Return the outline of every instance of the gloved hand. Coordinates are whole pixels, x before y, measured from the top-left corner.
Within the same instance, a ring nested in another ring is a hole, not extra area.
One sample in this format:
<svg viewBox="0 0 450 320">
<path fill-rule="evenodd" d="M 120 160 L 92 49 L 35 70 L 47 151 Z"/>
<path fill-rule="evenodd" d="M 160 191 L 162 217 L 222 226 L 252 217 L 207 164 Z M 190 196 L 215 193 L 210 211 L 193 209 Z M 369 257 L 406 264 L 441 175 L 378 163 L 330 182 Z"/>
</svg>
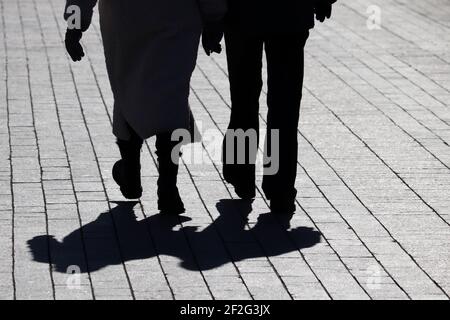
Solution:
<svg viewBox="0 0 450 320">
<path fill-rule="evenodd" d="M 202 44 L 205 51 L 209 57 L 213 52 L 220 54 L 222 51 L 222 47 L 220 43 L 224 35 L 224 29 L 223 22 L 211 22 L 205 24 L 203 31 L 202 38 Z"/>
<path fill-rule="evenodd" d="M 82 31 L 77 29 L 67 29 L 65 37 L 65 43 L 66 49 L 69 54 L 71 58 L 74 62 L 79 61 L 85 56 L 84 51 L 82 46 L 80 43 L 80 41 L 82 37 Z"/>
<path fill-rule="evenodd" d="M 331 17 L 332 9 L 332 4 L 337 1 L 335 0 L 316 0 L 314 6 L 315 13 L 317 21 L 323 22 Z"/>
</svg>

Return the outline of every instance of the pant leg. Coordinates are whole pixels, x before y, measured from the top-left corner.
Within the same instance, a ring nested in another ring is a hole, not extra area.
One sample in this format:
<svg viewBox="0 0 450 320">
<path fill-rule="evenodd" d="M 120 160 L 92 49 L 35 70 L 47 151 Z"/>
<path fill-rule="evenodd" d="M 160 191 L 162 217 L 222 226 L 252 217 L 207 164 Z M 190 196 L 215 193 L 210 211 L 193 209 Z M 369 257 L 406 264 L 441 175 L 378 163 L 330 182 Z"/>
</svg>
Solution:
<svg viewBox="0 0 450 320">
<path fill-rule="evenodd" d="M 278 198 L 292 201 L 296 195 L 295 182 L 297 173 L 298 143 L 297 133 L 302 92 L 304 71 L 304 48 L 309 32 L 305 31 L 305 33 L 281 34 L 268 37 L 265 44 L 268 69 L 268 95 L 267 99 L 268 109 L 267 121 L 268 137 L 273 129 L 279 130 L 279 150 L 278 157 L 279 168 L 277 173 L 273 175 L 264 175 L 263 189 L 268 198 Z"/>
<path fill-rule="evenodd" d="M 256 134 L 256 140 L 259 140 L 259 100 L 262 87 L 262 66 L 263 40 L 256 36 L 247 35 L 243 34 L 237 30 L 227 30 L 225 36 L 229 76 L 232 108 L 228 130 L 235 130 L 241 129 L 245 131 L 253 129 Z M 234 149 L 234 161 L 231 162 L 227 161 L 226 139 L 230 139 L 231 135 L 229 131 L 224 141 L 223 155 L 224 167 L 224 175 L 227 180 L 232 176 L 238 179 L 248 180 L 253 179 L 254 184 L 256 152 L 250 151 L 256 149 L 249 146 L 247 146 L 245 153 L 245 165 L 236 165 L 237 161 L 237 156 L 243 157 L 242 152 L 236 156 L 238 150 Z"/>
</svg>

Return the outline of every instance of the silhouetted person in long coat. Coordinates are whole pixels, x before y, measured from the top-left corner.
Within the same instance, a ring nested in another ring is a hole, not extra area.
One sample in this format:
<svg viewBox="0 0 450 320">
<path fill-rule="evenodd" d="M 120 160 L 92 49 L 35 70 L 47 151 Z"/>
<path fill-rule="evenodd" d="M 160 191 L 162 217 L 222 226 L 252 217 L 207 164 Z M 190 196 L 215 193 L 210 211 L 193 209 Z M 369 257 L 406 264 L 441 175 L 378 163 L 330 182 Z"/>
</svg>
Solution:
<svg viewBox="0 0 450 320">
<path fill-rule="evenodd" d="M 298 147 L 297 134 L 300 105 L 302 94 L 304 63 L 304 48 L 310 29 L 314 27 L 315 18 L 322 22 L 331 16 L 332 5 L 336 0 L 228 0 L 228 12 L 224 24 L 232 107 L 229 129 L 225 142 L 231 131 L 238 129 L 259 131 L 259 99 L 263 83 L 262 76 L 262 61 L 264 48 L 267 59 L 268 85 L 267 103 L 268 107 L 267 123 L 268 135 L 274 129 L 279 130 L 279 168 L 276 174 L 265 174 L 263 181 L 263 191 L 271 203 L 272 212 L 282 212 L 291 213 L 295 211 L 297 160 Z M 236 158 L 231 163 L 225 154 L 230 152 L 224 141 L 223 171 L 225 180 L 234 185 L 237 194 L 242 198 L 253 198 L 255 194 L 255 167 L 256 149 L 247 147 L 246 153 L 247 161 L 243 164 L 239 164 Z M 210 31 L 220 34 L 221 29 L 213 26 Z M 277 141 L 268 141 L 269 149 L 276 150 L 270 146 Z M 240 152 L 235 145 L 234 156 Z"/>
<path fill-rule="evenodd" d="M 179 143 L 171 140 L 171 135 L 174 130 L 183 129 L 191 130 L 192 119 L 188 103 L 190 79 L 196 63 L 199 42 L 203 24 L 221 20 L 226 11 L 226 0 L 99 0 L 100 24 L 108 73 L 114 97 L 113 132 L 117 138 L 122 159 L 116 163 L 113 169 L 113 177 L 120 186 L 123 194 L 126 198 L 133 199 L 141 197 L 142 193 L 140 174 L 140 152 L 143 140 L 155 135 L 160 175 L 158 182 L 159 209 L 164 212 L 180 213 L 184 212 L 184 206 L 181 200 L 176 186 L 178 169 L 178 151 L 172 158 L 172 149 Z M 66 49 L 74 61 L 79 61 L 84 55 L 80 40 L 83 34 L 89 27 L 97 0 L 67 0 L 65 18 L 68 22 L 68 29 L 66 35 Z M 76 21 L 78 12 L 80 20 Z"/>
</svg>

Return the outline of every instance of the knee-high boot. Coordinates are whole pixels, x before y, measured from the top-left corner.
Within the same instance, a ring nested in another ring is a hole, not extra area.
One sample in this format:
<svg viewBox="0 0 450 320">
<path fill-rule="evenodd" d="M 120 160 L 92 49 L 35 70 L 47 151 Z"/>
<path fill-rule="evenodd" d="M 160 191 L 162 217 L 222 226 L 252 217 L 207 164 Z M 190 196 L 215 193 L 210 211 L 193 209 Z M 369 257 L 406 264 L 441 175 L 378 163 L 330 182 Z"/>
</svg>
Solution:
<svg viewBox="0 0 450 320">
<path fill-rule="evenodd" d="M 172 142 L 170 134 L 157 135 L 156 145 L 159 169 L 159 176 L 157 184 L 158 186 L 158 208 L 162 213 L 181 214 L 185 212 L 185 208 L 180 196 L 177 186 L 177 178 L 179 166 L 179 157 L 180 153 L 179 150 L 173 151 L 177 144 L 176 142 Z"/>
<path fill-rule="evenodd" d="M 137 199 L 142 196 L 141 173 L 140 155 L 143 142 L 139 137 L 128 141 L 118 139 L 117 144 L 119 148 L 122 159 L 116 162 L 113 168 L 113 178 L 120 187 L 120 189 L 124 197 L 128 199 Z"/>
</svg>

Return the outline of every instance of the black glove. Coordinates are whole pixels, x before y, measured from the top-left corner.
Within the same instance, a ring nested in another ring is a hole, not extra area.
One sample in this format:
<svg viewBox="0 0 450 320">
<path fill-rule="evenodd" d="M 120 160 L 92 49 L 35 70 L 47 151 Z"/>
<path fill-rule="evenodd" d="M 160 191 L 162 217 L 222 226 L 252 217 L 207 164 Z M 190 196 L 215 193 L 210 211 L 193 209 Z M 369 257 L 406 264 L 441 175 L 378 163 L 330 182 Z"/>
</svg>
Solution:
<svg viewBox="0 0 450 320">
<path fill-rule="evenodd" d="M 80 41 L 82 37 L 82 31 L 77 29 L 67 29 L 65 37 L 65 43 L 66 49 L 69 54 L 71 58 L 74 62 L 79 61 L 84 57 L 84 53 L 82 45 L 81 46 Z"/>
<path fill-rule="evenodd" d="M 222 51 L 222 47 L 220 43 L 224 35 L 224 27 L 222 22 L 212 22 L 210 23 L 206 23 L 203 30 L 202 39 L 202 44 L 205 51 L 209 57 L 213 52 L 220 54 Z"/>
<path fill-rule="evenodd" d="M 332 10 L 332 4 L 337 1 L 333 0 L 316 0 L 314 8 L 315 10 L 316 19 L 321 22 L 324 22 L 328 17 L 328 20 L 331 16 Z"/>
</svg>

